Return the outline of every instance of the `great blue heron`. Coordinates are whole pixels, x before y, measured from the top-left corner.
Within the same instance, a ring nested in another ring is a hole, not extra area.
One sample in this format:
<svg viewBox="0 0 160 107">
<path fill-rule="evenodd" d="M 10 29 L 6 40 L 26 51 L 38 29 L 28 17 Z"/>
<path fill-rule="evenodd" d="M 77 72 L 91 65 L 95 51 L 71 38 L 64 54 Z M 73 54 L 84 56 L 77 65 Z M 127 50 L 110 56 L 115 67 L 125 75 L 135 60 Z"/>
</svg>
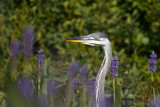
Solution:
<svg viewBox="0 0 160 107">
<path fill-rule="evenodd" d="M 112 51 L 111 44 L 109 40 L 107 35 L 103 33 L 97 32 L 98 33 L 93 33 L 86 36 L 74 37 L 67 39 L 67 41 L 72 42 L 78 42 L 89 45 L 94 46 L 99 46 L 103 47 L 105 53 L 103 61 L 96 77 L 95 89 L 96 95 L 96 103 L 97 107 L 106 107 L 105 102 L 104 89 L 105 77 L 108 70 L 110 66 L 112 57 Z"/>
</svg>

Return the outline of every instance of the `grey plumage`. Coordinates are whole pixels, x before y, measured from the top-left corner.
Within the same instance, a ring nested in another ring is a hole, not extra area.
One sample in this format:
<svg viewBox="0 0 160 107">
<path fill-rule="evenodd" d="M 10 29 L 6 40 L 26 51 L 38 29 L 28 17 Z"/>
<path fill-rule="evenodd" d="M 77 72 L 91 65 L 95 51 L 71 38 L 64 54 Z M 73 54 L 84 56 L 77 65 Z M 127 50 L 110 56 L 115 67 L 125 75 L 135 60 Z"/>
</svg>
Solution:
<svg viewBox="0 0 160 107">
<path fill-rule="evenodd" d="M 110 45 L 108 46 L 104 46 L 103 48 L 105 52 L 105 53 L 104 57 L 103 62 L 98 72 L 96 79 L 96 97 L 97 107 L 106 107 L 105 101 L 104 90 L 105 77 L 110 65 L 111 60 L 112 56 L 112 49 Z"/>
</svg>

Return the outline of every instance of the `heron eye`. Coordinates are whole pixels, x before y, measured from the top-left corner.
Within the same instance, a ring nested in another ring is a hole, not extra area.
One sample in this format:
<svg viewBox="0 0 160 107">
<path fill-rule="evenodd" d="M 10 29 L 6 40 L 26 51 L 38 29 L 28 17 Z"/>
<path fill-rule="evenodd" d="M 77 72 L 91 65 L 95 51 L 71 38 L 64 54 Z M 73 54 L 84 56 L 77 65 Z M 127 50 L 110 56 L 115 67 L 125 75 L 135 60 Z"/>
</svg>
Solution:
<svg viewBox="0 0 160 107">
<path fill-rule="evenodd" d="M 98 35 L 96 39 L 98 39 L 99 41 L 100 37 Z"/>
</svg>

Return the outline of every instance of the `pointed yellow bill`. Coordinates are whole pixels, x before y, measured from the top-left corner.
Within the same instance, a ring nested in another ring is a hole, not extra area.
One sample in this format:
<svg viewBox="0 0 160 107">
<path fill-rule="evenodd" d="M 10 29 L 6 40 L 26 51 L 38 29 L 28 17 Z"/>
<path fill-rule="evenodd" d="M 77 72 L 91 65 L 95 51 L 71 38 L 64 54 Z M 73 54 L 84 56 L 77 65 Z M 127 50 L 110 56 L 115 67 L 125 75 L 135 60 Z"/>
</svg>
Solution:
<svg viewBox="0 0 160 107">
<path fill-rule="evenodd" d="M 65 41 L 72 42 L 88 42 L 85 40 L 67 40 Z"/>
</svg>

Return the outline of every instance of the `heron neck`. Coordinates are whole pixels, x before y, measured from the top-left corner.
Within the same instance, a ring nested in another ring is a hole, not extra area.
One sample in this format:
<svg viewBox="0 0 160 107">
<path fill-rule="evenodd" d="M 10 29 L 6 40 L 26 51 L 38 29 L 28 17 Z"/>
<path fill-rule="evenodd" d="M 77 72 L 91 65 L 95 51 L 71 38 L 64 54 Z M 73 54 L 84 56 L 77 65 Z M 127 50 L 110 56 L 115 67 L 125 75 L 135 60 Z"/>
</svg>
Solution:
<svg viewBox="0 0 160 107">
<path fill-rule="evenodd" d="M 105 102 L 104 90 L 104 86 L 106 74 L 110 66 L 111 62 L 112 54 L 112 50 L 110 42 L 109 45 L 103 47 L 105 54 L 103 61 L 103 63 L 102 63 L 97 75 L 96 80 L 96 99 L 97 107 L 106 107 Z"/>
</svg>

